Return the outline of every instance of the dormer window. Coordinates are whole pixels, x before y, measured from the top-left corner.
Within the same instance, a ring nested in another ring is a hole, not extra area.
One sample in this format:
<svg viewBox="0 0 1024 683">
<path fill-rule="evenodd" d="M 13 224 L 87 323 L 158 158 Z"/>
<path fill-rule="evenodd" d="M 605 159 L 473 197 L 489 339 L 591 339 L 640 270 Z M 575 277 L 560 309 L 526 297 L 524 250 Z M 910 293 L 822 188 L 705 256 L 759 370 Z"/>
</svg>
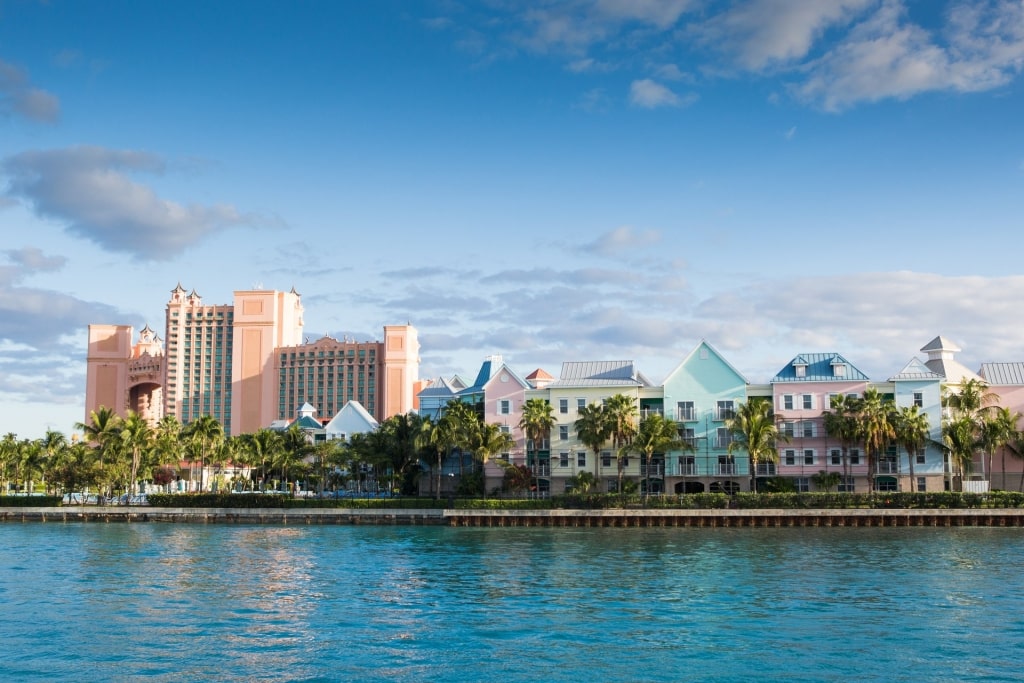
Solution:
<svg viewBox="0 0 1024 683">
<path fill-rule="evenodd" d="M 839 362 L 833 362 L 832 364 L 833 372 L 835 377 L 846 377 L 846 364 Z"/>
<path fill-rule="evenodd" d="M 807 366 L 804 364 L 795 364 L 794 366 L 795 372 L 795 377 L 802 378 L 806 377 L 806 372 Z"/>
</svg>

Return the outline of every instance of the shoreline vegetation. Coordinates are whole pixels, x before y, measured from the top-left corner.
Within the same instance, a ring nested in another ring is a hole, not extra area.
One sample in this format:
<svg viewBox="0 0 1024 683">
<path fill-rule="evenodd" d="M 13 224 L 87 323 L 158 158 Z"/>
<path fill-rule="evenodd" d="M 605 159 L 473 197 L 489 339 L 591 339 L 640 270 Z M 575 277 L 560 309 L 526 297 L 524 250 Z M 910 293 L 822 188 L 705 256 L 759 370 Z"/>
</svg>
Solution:
<svg viewBox="0 0 1024 683">
<path fill-rule="evenodd" d="M 476 498 L 450 497 L 439 500 L 432 497 L 395 496 L 381 497 L 301 497 L 279 494 L 187 493 L 149 494 L 145 505 L 108 505 L 64 503 L 60 496 L 36 495 L 0 495 L 0 508 L 41 507 L 78 509 L 93 507 L 121 507 L 139 509 L 191 509 L 304 510 L 327 509 L 358 510 L 387 510 L 420 509 L 515 511 L 598 510 L 811 510 L 900 509 L 931 510 L 984 509 L 1024 509 L 1024 492 L 993 491 L 988 493 L 936 492 L 840 493 L 739 493 L 731 495 L 717 493 L 645 496 L 641 494 L 567 494 L 541 498 Z"/>
</svg>

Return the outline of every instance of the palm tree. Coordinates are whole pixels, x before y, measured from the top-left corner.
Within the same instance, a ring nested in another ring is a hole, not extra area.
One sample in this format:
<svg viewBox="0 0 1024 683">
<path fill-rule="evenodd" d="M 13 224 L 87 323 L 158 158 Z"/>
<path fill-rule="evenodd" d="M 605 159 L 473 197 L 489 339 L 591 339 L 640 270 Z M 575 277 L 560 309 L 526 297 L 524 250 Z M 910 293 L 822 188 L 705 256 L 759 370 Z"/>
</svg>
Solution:
<svg viewBox="0 0 1024 683">
<path fill-rule="evenodd" d="M 275 463 L 280 469 L 282 477 L 282 483 L 287 486 L 292 469 L 311 452 L 312 446 L 305 432 L 296 424 L 292 424 L 282 435 L 282 447 L 277 454 L 277 459 Z"/>
<path fill-rule="evenodd" d="M 644 458 L 645 480 L 645 495 L 649 496 L 651 491 L 650 480 L 651 462 L 655 453 L 664 453 L 674 450 L 693 450 L 692 444 L 679 438 L 678 426 L 675 421 L 667 419 L 660 413 L 651 413 L 641 421 L 635 437 L 629 445 L 625 446 L 628 452 L 636 452 Z"/>
<path fill-rule="evenodd" d="M 843 475 L 846 481 L 850 482 L 849 459 L 848 455 L 850 447 L 857 442 L 859 435 L 859 424 L 857 418 L 860 409 L 861 399 L 840 394 L 832 397 L 831 402 L 831 410 L 823 411 L 823 425 L 828 436 L 840 441 L 843 471 Z"/>
<path fill-rule="evenodd" d="M 48 429 L 45 434 L 42 440 L 42 445 L 46 455 L 47 469 L 49 469 L 49 463 L 55 462 L 62 451 L 68 447 L 68 442 L 66 437 L 62 432 L 50 429 Z M 44 471 L 44 487 L 46 478 Z"/>
<path fill-rule="evenodd" d="M 423 421 L 419 438 L 419 443 L 422 447 L 436 455 L 436 465 L 432 482 L 435 500 L 439 500 L 441 492 L 441 479 L 444 457 L 450 453 L 457 440 L 455 421 L 447 413 L 438 417 L 436 421 L 428 418 Z"/>
<path fill-rule="evenodd" d="M 954 419 L 947 420 L 942 426 L 942 443 L 950 459 L 951 464 L 955 465 L 962 483 L 964 475 L 970 473 L 977 445 L 976 432 L 976 426 L 972 418 L 966 414 Z"/>
<path fill-rule="evenodd" d="M 484 423 L 478 431 L 474 451 L 474 455 L 480 464 L 486 464 L 491 457 L 509 451 L 515 446 L 515 442 L 509 433 L 502 431 L 501 426 L 497 424 Z"/>
<path fill-rule="evenodd" d="M 2 484 L 2 493 L 6 494 L 9 489 L 8 485 L 9 469 L 13 463 L 18 452 L 18 439 L 15 433 L 11 432 L 6 434 L 0 442 L 0 484 Z"/>
<path fill-rule="evenodd" d="M 265 428 L 261 428 L 254 433 L 246 436 L 246 445 L 249 452 L 250 462 L 254 465 L 259 462 L 261 486 L 265 483 L 270 469 L 277 460 L 280 452 L 284 447 L 281 432 Z"/>
<path fill-rule="evenodd" d="M 914 471 L 914 461 L 918 452 L 929 442 L 930 426 L 927 414 L 919 411 L 918 406 L 902 406 L 892 414 L 894 439 L 907 452 L 911 485 L 911 490 L 916 490 L 916 479 Z"/>
<path fill-rule="evenodd" d="M 1002 450 L 1002 459 L 1003 487 L 1005 487 L 1006 471 L 1006 446 L 1012 441 L 1017 430 L 1017 424 L 1021 417 L 1020 413 L 1012 411 L 1006 407 L 990 409 L 982 418 L 980 426 L 980 441 L 986 457 L 986 467 L 991 487 L 993 457 L 996 451 Z"/>
<path fill-rule="evenodd" d="M 608 422 L 610 435 L 616 452 L 618 469 L 618 491 L 622 493 L 625 461 L 624 448 L 630 444 L 637 431 L 636 419 L 637 409 L 634 399 L 622 394 L 616 394 L 608 399 L 603 407 L 605 418 Z"/>
<path fill-rule="evenodd" d="M 600 457 L 600 451 L 607 442 L 611 434 L 611 430 L 602 406 L 591 404 L 580 409 L 574 425 L 578 440 L 594 453 L 595 470 Z"/>
<path fill-rule="evenodd" d="M 727 448 L 730 455 L 738 449 L 746 450 L 748 456 L 751 480 L 751 491 L 756 492 L 756 473 L 757 465 L 762 462 L 775 462 L 779 456 L 776 447 L 779 441 L 788 442 L 788 437 L 780 433 L 776 424 L 771 404 L 764 400 L 751 399 L 738 406 L 733 416 L 724 422 L 732 437 Z"/>
<path fill-rule="evenodd" d="M 550 437 L 551 429 L 556 425 L 556 420 L 553 415 L 553 408 L 548 401 L 538 398 L 530 398 L 523 405 L 522 415 L 518 425 L 526 437 L 528 446 L 532 445 L 532 451 L 535 460 L 542 443 Z"/>
<path fill-rule="evenodd" d="M 217 448 L 224 437 L 224 429 L 220 422 L 211 415 L 202 415 L 195 421 L 185 426 L 183 430 L 187 438 L 192 441 L 200 458 L 199 491 L 205 491 L 205 476 L 206 460 L 213 449 Z"/>
<path fill-rule="evenodd" d="M 125 453 L 130 454 L 131 460 L 128 491 L 130 503 L 132 493 L 137 493 L 137 482 L 139 470 L 144 455 L 149 456 L 152 452 L 154 435 L 149 425 L 148 421 L 133 411 L 129 411 L 124 419 L 119 433 L 121 445 Z"/>
<path fill-rule="evenodd" d="M 872 387 L 865 390 L 858 415 L 859 432 L 864 444 L 869 473 L 870 489 L 872 493 L 876 490 L 875 479 L 878 459 L 884 450 L 895 438 L 895 433 L 891 416 L 891 401 L 884 399 L 876 389 Z"/>
<path fill-rule="evenodd" d="M 988 385 L 980 379 L 972 378 L 959 385 L 958 390 L 946 396 L 946 405 L 952 409 L 955 416 L 969 415 L 973 418 L 998 400 L 997 395 L 988 391 Z"/>
</svg>

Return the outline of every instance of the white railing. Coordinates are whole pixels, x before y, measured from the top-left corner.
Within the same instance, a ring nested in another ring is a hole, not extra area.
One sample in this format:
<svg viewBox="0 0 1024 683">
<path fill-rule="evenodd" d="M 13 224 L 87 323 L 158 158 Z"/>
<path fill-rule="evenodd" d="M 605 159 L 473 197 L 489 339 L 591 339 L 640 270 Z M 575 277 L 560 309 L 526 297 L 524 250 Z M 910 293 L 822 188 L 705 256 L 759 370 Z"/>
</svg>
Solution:
<svg viewBox="0 0 1024 683">
<path fill-rule="evenodd" d="M 719 463 L 716 466 L 715 474 L 720 475 L 736 475 L 736 463 Z"/>
</svg>

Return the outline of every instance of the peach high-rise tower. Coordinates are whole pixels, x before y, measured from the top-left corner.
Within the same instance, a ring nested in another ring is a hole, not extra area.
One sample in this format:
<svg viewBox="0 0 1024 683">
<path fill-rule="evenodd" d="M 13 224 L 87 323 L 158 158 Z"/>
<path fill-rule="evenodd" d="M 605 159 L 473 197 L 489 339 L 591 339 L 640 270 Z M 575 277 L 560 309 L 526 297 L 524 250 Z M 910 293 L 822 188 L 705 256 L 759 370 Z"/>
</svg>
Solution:
<svg viewBox="0 0 1024 683">
<path fill-rule="evenodd" d="M 288 293 L 270 290 L 235 291 L 233 305 L 204 305 L 196 291 L 188 292 L 179 284 L 171 293 L 171 298 L 167 306 L 166 355 L 166 413 L 188 423 L 203 415 L 210 415 L 219 420 L 229 434 L 251 433 L 267 425 L 277 417 L 277 405 L 273 399 L 277 389 L 273 368 L 273 352 L 276 347 L 296 345 L 301 341 L 303 322 L 300 295 L 293 290 Z"/>
</svg>

